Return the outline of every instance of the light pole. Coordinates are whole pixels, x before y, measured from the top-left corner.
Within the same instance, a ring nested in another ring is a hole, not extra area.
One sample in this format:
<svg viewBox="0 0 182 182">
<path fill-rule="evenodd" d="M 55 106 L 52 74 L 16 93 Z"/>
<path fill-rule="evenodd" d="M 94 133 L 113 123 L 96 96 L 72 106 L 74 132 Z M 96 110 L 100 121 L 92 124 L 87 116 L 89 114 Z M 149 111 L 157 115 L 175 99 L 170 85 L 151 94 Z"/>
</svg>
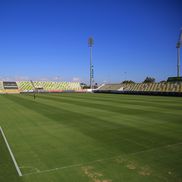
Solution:
<svg viewBox="0 0 182 182">
<path fill-rule="evenodd" d="M 181 28 L 179 36 L 179 39 L 176 45 L 177 51 L 177 77 L 180 77 L 180 48 L 182 44 L 182 28 Z"/>
<path fill-rule="evenodd" d="M 94 70 L 92 62 L 92 49 L 94 42 L 93 38 L 91 37 L 89 37 L 88 42 L 88 44 L 90 48 L 90 89 L 94 88 L 93 87 L 93 80 L 94 76 L 93 73 L 94 75 Z"/>
</svg>

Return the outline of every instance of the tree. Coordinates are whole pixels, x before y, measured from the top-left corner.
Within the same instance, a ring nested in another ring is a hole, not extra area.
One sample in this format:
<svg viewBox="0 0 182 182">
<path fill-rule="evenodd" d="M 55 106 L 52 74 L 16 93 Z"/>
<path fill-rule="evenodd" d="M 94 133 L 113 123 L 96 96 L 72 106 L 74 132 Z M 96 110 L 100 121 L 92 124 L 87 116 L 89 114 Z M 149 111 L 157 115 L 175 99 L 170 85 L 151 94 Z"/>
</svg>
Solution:
<svg viewBox="0 0 182 182">
<path fill-rule="evenodd" d="M 166 83 L 167 81 L 166 80 L 162 80 L 162 81 L 159 82 L 161 83 Z"/>
<path fill-rule="evenodd" d="M 131 80 L 125 80 L 121 83 L 126 84 L 134 84 L 135 82 Z"/>
<path fill-rule="evenodd" d="M 90 88 L 87 84 L 83 83 L 80 83 L 80 85 L 82 89 L 86 89 Z"/>
<path fill-rule="evenodd" d="M 99 88 L 98 87 L 98 83 L 95 83 L 94 88 L 95 89 Z"/>
<path fill-rule="evenodd" d="M 155 78 L 151 77 L 146 77 L 144 81 L 142 82 L 145 83 L 155 83 Z"/>
</svg>

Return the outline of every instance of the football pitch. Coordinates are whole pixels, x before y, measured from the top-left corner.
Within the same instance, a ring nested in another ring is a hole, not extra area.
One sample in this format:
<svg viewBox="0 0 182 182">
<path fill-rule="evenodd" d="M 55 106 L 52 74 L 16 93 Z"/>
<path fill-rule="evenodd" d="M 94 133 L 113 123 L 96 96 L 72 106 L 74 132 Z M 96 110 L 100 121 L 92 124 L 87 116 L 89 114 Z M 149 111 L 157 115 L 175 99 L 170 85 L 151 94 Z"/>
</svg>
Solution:
<svg viewBox="0 0 182 182">
<path fill-rule="evenodd" d="M 35 101 L 32 95 L 0 95 L 0 124 L 21 172 L 23 176 L 19 176 L 4 139 L 1 131 L 0 136 L 0 182 L 148 182 L 182 182 L 182 98 L 178 97 L 143 96 L 125 95 L 97 94 L 78 94 L 65 93 L 63 94 L 41 94 L 37 95 Z"/>
</svg>

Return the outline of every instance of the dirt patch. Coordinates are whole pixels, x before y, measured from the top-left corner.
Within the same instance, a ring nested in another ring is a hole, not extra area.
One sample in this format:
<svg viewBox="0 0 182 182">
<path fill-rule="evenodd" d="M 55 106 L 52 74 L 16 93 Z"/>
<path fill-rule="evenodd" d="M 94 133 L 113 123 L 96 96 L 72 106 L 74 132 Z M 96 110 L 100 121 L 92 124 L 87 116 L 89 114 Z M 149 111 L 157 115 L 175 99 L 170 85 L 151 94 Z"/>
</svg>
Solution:
<svg viewBox="0 0 182 182">
<path fill-rule="evenodd" d="M 99 179 L 103 177 L 103 174 L 96 172 L 95 172 L 93 167 L 91 166 L 85 166 L 87 167 L 82 167 L 82 169 L 85 175 L 89 177 L 93 182 L 112 182 L 112 180 L 106 179 Z"/>
<path fill-rule="evenodd" d="M 170 171 L 167 173 L 170 175 L 173 173 Z"/>
<path fill-rule="evenodd" d="M 132 170 L 136 169 L 136 166 L 132 165 L 133 164 L 128 164 L 127 167 L 128 168 Z"/>
<path fill-rule="evenodd" d="M 116 157 L 115 162 L 119 164 L 122 164 L 127 160 L 122 158 L 117 158 Z"/>
<path fill-rule="evenodd" d="M 96 180 L 93 182 L 113 182 L 110 180 Z"/>
<path fill-rule="evenodd" d="M 133 170 L 137 168 L 137 166 L 135 162 L 129 162 L 129 164 L 127 164 L 127 168 Z"/>
<path fill-rule="evenodd" d="M 142 167 L 140 171 L 139 172 L 140 175 L 145 176 L 150 176 L 152 172 L 150 168 L 148 167 Z"/>
</svg>

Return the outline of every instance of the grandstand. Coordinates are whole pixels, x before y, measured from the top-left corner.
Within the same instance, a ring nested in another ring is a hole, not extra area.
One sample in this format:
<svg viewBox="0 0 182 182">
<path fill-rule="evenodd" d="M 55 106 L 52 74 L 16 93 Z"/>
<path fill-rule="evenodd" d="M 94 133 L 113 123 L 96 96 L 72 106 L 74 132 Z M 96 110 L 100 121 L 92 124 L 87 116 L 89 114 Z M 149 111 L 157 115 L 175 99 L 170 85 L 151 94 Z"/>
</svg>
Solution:
<svg viewBox="0 0 182 182">
<path fill-rule="evenodd" d="M 140 83 L 122 84 L 104 84 L 95 91 L 96 92 L 106 92 L 119 93 L 136 94 L 142 94 L 163 95 L 161 94 L 168 95 L 176 95 L 174 94 L 181 95 L 182 93 L 182 83 L 180 82 L 176 83 L 178 82 L 173 83 L 171 82 L 165 82 L 163 83 Z"/>
<path fill-rule="evenodd" d="M 13 93 L 14 94 L 19 93 L 19 90 L 16 82 L 11 82 L 3 81 L 5 82 L 0 82 L 0 93 Z"/>
<path fill-rule="evenodd" d="M 60 82 L 42 81 L 27 81 L 9 82 L 2 82 L 1 80 L 0 85 L 0 93 L 18 93 L 35 92 L 33 91 L 40 92 L 68 92 L 80 91 L 81 89 L 80 83 L 78 82 Z"/>
<path fill-rule="evenodd" d="M 79 91 L 81 89 L 80 84 L 79 82 L 52 82 L 40 81 L 36 81 L 31 83 L 32 84 L 32 89 L 35 89 L 40 91 L 41 90 L 47 91 L 49 92 L 53 92 L 68 91 Z M 30 83 L 26 83 L 29 84 L 30 84 Z M 23 89 L 22 91 L 24 91 Z"/>
<path fill-rule="evenodd" d="M 101 90 L 119 90 L 123 88 L 122 84 L 104 84 L 100 87 L 98 88 Z"/>
<path fill-rule="evenodd" d="M 24 92 L 29 91 L 33 91 L 34 90 L 33 86 L 30 81 L 20 81 L 18 82 L 17 83 L 18 87 L 20 91 L 26 91 Z"/>
<path fill-rule="evenodd" d="M 8 82 L 4 81 L 3 84 L 4 89 L 18 89 L 17 83 L 15 82 Z"/>
<path fill-rule="evenodd" d="M 182 95 L 182 82 L 165 82 L 163 83 L 126 83 L 116 84 L 118 83 L 112 84 L 105 84 L 101 85 L 98 89 L 94 90 L 95 93 L 101 93 L 99 92 L 109 93 L 113 93 L 134 94 L 139 94 L 160 95 Z M 1 80 L 0 85 L 0 93 L 20 93 L 35 92 L 33 91 L 40 92 L 78 92 L 83 91 L 79 82 L 62 82 L 40 81 L 29 81 L 7 82 L 2 82 Z"/>
<path fill-rule="evenodd" d="M 0 81 L 0 93 L 3 93 L 4 91 L 3 83 L 4 82 Z"/>
</svg>

